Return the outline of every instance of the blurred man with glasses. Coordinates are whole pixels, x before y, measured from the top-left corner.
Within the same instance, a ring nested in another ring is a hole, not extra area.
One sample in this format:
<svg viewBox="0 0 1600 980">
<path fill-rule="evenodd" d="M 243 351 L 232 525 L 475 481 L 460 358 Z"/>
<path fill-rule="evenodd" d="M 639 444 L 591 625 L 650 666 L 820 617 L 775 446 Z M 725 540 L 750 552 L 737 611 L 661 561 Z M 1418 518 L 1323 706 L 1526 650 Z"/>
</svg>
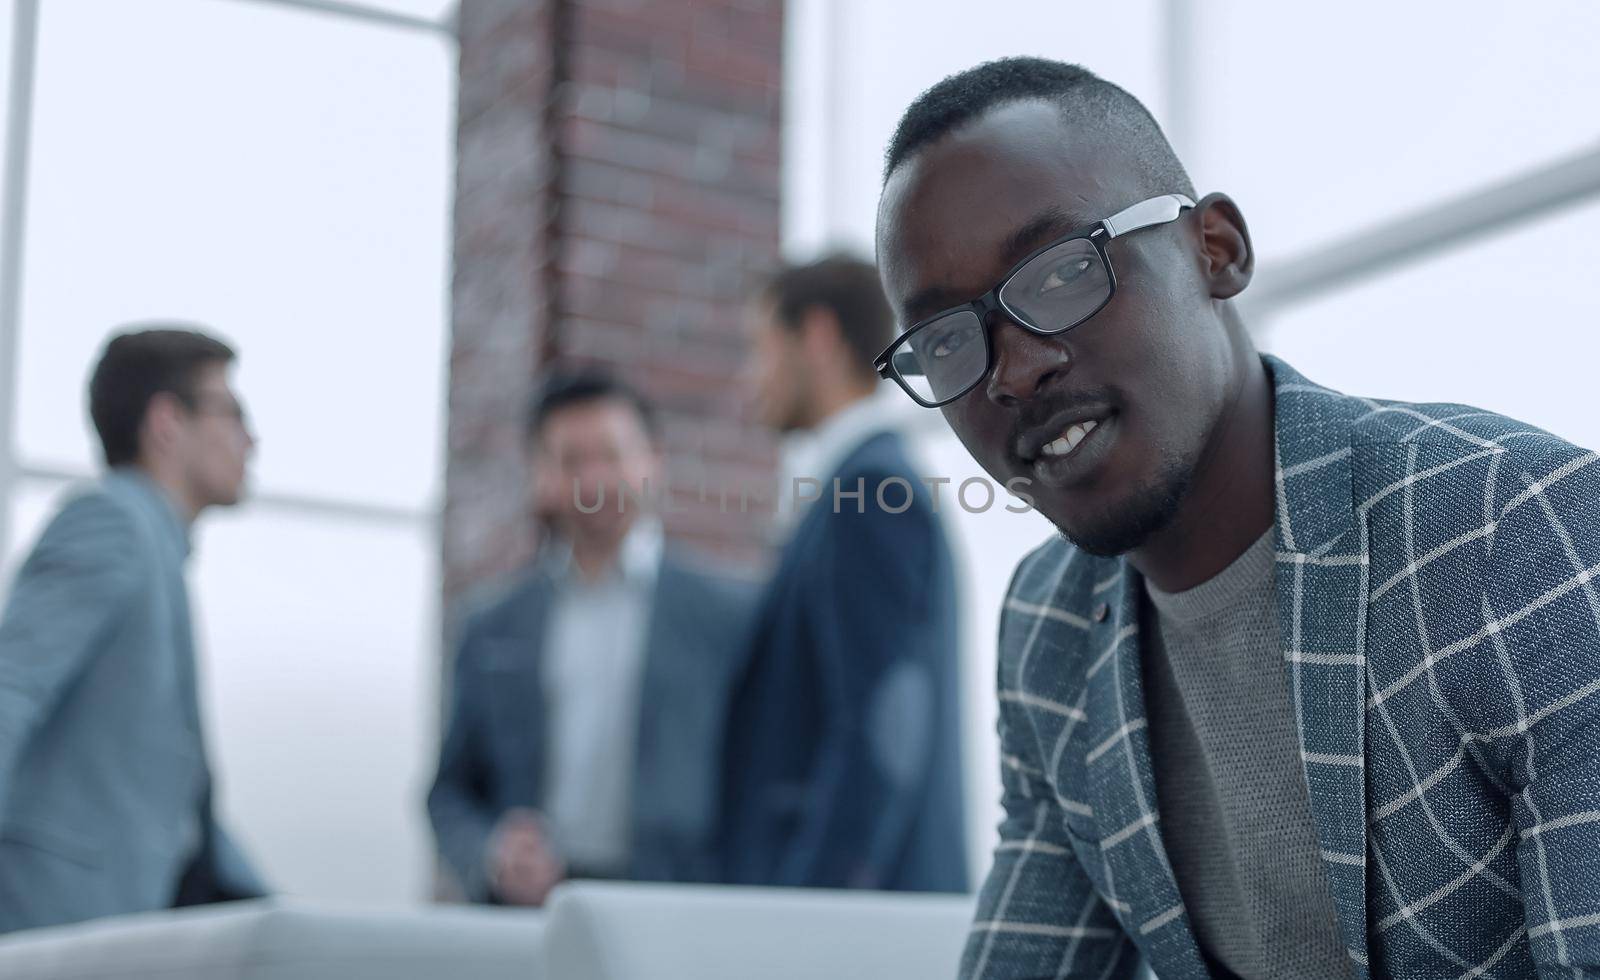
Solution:
<svg viewBox="0 0 1600 980">
<path fill-rule="evenodd" d="M 1150 114 L 1128 93 L 1075 66 L 1022 57 L 983 65 L 940 82 L 908 108 L 889 147 L 877 237 L 885 287 L 903 328 L 875 363 L 921 406 L 937 407 L 975 458 L 998 480 L 1027 476 L 1035 505 L 1061 531 L 1017 568 L 1001 622 L 999 684 L 1004 823 L 962 967 L 970 978 L 1132 976 L 1142 956 L 1160 977 L 1583 976 L 1600 968 L 1600 600 L 1599 457 L 1504 417 L 1455 405 L 1416 405 L 1342 396 L 1257 353 L 1233 301 L 1251 282 L 1254 254 L 1241 210 L 1223 194 L 1199 195 Z"/>
<path fill-rule="evenodd" d="M 256 895 L 264 891 L 252 868 L 215 820 L 213 780 L 203 739 L 193 633 L 185 576 L 192 524 L 207 508 L 232 506 L 242 498 L 254 440 L 227 375 L 235 354 L 227 345 L 193 329 L 163 328 L 123 333 L 109 341 L 89 383 L 89 408 L 108 470 L 102 479 L 72 491 L 19 570 L 0 624 L 0 932 Z"/>
<path fill-rule="evenodd" d="M 728 879 L 743 884 L 937 891 L 964 891 L 967 882 L 959 730 L 957 602 L 951 557 L 931 495 L 884 416 L 870 359 L 892 335 L 892 321 L 873 265 L 837 255 L 779 271 L 751 305 L 754 354 L 750 379 L 761 419 L 780 432 L 809 436 L 815 468 L 803 476 L 816 491 L 800 516 L 759 607 L 750 658 L 736 692 L 726 745 L 724 824 Z"/>
</svg>

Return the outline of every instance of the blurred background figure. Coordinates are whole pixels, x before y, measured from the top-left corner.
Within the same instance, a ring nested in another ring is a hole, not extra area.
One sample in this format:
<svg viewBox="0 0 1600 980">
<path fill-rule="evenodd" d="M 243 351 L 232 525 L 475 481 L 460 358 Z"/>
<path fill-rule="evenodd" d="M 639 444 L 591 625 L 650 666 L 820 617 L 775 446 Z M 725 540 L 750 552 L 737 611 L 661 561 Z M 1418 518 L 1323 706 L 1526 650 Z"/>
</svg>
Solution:
<svg viewBox="0 0 1600 980">
<path fill-rule="evenodd" d="M 527 432 L 535 506 L 548 531 L 531 568 L 465 622 L 457 650 L 451 711 L 429 809 L 440 850 L 469 900 L 538 906 L 554 884 L 568 876 L 698 882 L 714 877 L 710 850 L 726 694 L 751 598 L 747 587 L 706 570 L 668 544 L 647 498 L 661 490 L 663 466 L 652 409 L 636 391 L 604 373 L 552 375 L 531 402 Z"/>
<path fill-rule="evenodd" d="M 254 872 L 216 821 L 197 693 L 195 652 L 185 576 L 192 524 L 204 510 L 239 502 L 254 441 L 227 376 L 234 352 L 219 340 L 189 329 L 156 329 L 120 334 L 108 343 L 89 384 L 89 408 L 107 469 L 102 479 L 71 494 L 20 566 L 0 627 L 0 932 L 105 916 L 257 896 L 264 891 Z"/>
<path fill-rule="evenodd" d="M 892 339 L 893 323 L 873 265 L 843 256 L 779 271 L 753 303 L 753 386 L 760 419 L 779 432 L 810 431 L 821 497 L 807 506 L 760 604 L 749 661 L 738 686 L 727 741 L 725 820 L 727 877 L 742 884 L 955 891 L 967 888 L 958 703 L 958 616 L 951 556 L 927 487 L 909 462 L 900 436 L 886 428 L 871 397 L 877 386 L 872 359 Z"/>
</svg>

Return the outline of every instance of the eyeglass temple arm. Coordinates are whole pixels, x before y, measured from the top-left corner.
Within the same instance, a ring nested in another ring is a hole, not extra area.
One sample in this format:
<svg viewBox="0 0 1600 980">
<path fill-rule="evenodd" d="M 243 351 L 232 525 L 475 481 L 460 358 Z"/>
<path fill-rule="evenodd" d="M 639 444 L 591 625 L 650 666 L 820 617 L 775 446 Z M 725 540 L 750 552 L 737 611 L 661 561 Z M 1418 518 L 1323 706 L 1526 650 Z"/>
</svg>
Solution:
<svg viewBox="0 0 1600 980">
<path fill-rule="evenodd" d="M 1195 202 L 1183 195 L 1173 194 L 1152 198 L 1133 205 L 1104 220 L 1103 224 L 1111 238 L 1154 225 L 1169 222 L 1177 218 L 1183 209 L 1195 207 Z"/>
</svg>

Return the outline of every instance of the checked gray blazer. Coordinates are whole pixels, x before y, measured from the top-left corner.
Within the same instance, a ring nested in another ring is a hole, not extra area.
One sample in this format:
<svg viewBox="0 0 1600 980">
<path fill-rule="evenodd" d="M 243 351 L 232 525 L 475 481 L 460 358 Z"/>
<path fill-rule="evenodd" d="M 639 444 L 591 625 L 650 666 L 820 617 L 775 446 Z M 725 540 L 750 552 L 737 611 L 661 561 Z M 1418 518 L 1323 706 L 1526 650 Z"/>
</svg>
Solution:
<svg viewBox="0 0 1600 980">
<path fill-rule="evenodd" d="M 1341 929 L 1357 974 L 1364 977 L 1600 977 L 1600 456 L 1502 416 L 1458 405 L 1412 405 L 1349 397 L 1310 383 L 1279 360 L 1264 358 L 1275 388 L 1277 586 L 1283 661 L 1296 713 L 1304 772 Z M 1005 820 L 962 964 L 965 978 L 1133 976 L 1141 956 L 1165 979 L 1207 976 L 1162 844 L 1143 708 L 1137 611 L 1142 582 L 1124 560 L 1093 558 L 1056 539 L 1030 554 L 1018 568 L 1006 601 L 1000 636 L 999 697 Z"/>
</svg>

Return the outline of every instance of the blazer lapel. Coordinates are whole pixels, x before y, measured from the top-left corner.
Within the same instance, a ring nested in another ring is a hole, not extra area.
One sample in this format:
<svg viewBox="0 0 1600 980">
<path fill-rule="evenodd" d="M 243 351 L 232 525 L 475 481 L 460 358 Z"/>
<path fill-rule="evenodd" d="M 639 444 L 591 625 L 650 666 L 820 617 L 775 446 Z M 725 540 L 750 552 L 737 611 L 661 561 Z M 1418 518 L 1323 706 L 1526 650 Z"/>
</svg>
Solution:
<svg viewBox="0 0 1600 980">
<path fill-rule="evenodd" d="M 670 560 L 664 558 L 659 568 L 646 630 L 639 686 L 640 696 L 636 712 L 619 716 L 635 725 L 632 804 L 635 845 L 638 849 L 646 827 L 652 823 L 651 811 L 665 806 L 664 797 L 670 795 L 679 774 L 662 765 L 659 753 L 674 731 L 694 720 L 673 717 L 673 709 L 683 700 L 671 694 L 679 684 L 700 682 L 704 675 L 691 664 L 679 664 L 676 659 L 685 652 L 700 652 L 684 642 L 680 617 L 694 614 L 683 607 L 677 584 L 677 573 Z"/>
<path fill-rule="evenodd" d="M 542 672 L 545 636 L 551 596 L 549 582 L 537 572 L 519 592 L 514 612 L 501 633 L 483 639 L 488 648 L 485 661 L 491 687 L 490 697 L 498 722 L 493 728 L 502 735 L 497 751 L 518 803 L 528 806 L 541 806 L 545 793 L 545 750 L 547 727 L 547 710 Z"/>
<path fill-rule="evenodd" d="M 724 729 L 728 664 L 713 659 L 719 654 L 687 570 L 675 560 L 670 545 L 660 563 L 644 645 L 637 712 L 620 714 L 618 723 L 634 725 L 634 761 L 632 801 L 633 859 L 634 871 L 652 879 L 709 880 L 715 874 L 710 851 L 722 760 L 716 733 Z"/>
<path fill-rule="evenodd" d="M 1079 601 L 1065 607 L 1098 610 L 1103 602 L 1105 615 L 1096 612 L 1090 624 L 1085 710 L 1089 725 L 1089 744 L 1085 762 L 1093 810 L 1111 893 L 1108 898 L 1127 930 L 1144 951 L 1155 973 L 1165 976 L 1206 976 L 1206 969 L 1189 925 L 1160 834 L 1154 774 L 1150 759 L 1140 660 L 1139 616 L 1142 580 L 1124 561 L 1089 564 L 1099 582 L 1083 588 Z"/>
<path fill-rule="evenodd" d="M 1277 599 L 1281 643 L 1298 725 L 1303 765 L 1324 862 L 1347 947 L 1363 978 L 1367 976 L 1366 854 L 1367 841 L 1365 705 L 1366 683 L 1365 638 L 1368 561 L 1365 520 L 1352 503 L 1350 427 L 1368 408 L 1364 403 L 1309 383 L 1279 360 L 1264 358 L 1275 385 Z"/>
</svg>

